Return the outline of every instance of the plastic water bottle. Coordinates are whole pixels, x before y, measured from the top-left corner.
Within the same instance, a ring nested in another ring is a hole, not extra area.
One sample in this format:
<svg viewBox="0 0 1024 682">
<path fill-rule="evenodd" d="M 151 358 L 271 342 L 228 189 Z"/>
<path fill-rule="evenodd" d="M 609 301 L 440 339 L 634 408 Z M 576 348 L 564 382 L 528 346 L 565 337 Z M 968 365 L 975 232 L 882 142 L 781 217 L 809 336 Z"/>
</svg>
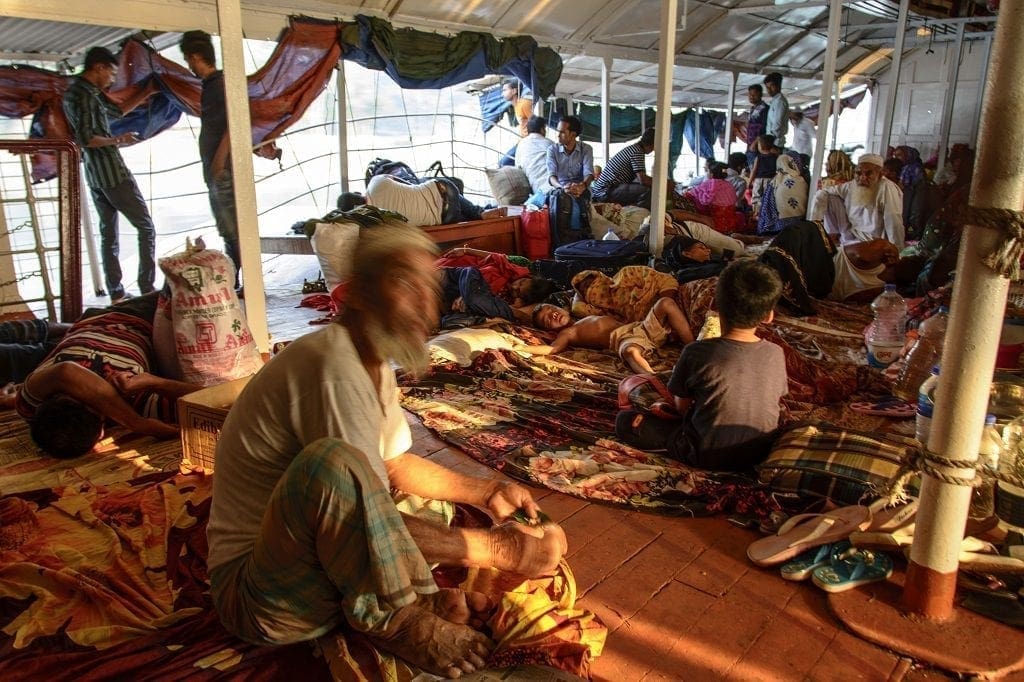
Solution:
<svg viewBox="0 0 1024 682">
<path fill-rule="evenodd" d="M 987 519 L 995 514 L 995 480 L 994 476 L 997 471 L 1003 444 L 996 422 L 996 415 L 988 414 L 986 418 L 979 449 L 978 470 L 975 475 L 980 478 L 980 484 L 974 487 L 968 515 L 972 518 Z"/>
<path fill-rule="evenodd" d="M 615 232 L 610 226 L 605 234 L 602 238 L 603 241 L 616 241 L 620 240 L 619 236 Z"/>
<path fill-rule="evenodd" d="M 904 365 L 893 386 L 893 394 L 904 401 L 911 402 L 916 398 L 919 387 L 928 378 L 930 369 L 940 361 L 948 320 L 948 308 L 941 306 L 937 313 L 922 322 L 919 328 L 919 337 L 906 356 Z"/>
<path fill-rule="evenodd" d="M 896 290 L 895 284 L 887 284 L 884 290 L 871 304 L 874 320 L 868 336 L 868 364 L 873 367 L 884 368 L 893 363 L 899 356 L 904 344 L 907 314 L 907 307 L 903 298 Z"/>
<path fill-rule="evenodd" d="M 997 483 L 995 501 L 995 512 L 999 520 L 999 526 L 1009 532 L 1024 533 L 1024 488 L 1000 479 Z M 1003 437 L 1003 447 L 998 466 L 999 473 L 1014 476 L 1018 479 L 1024 479 L 1024 417 L 1017 417 L 1004 428 Z"/>
<path fill-rule="evenodd" d="M 935 395 L 939 380 L 939 366 L 934 366 L 931 371 L 929 378 L 921 384 L 918 394 L 915 435 L 918 441 L 927 447 L 934 407 Z"/>
</svg>

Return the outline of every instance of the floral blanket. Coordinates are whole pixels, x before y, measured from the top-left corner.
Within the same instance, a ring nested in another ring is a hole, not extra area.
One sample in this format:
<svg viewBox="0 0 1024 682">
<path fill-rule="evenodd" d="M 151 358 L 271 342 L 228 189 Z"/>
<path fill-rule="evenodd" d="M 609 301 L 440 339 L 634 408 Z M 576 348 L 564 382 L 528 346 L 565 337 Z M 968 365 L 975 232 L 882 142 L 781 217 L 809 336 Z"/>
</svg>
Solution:
<svg viewBox="0 0 1024 682">
<path fill-rule="evenodd" d="M 421 672 L 376 651 L 357 636 L 337 634 L 312 642 L 279 647 L 260 647 L 244 643 L 223 630 L 212 607 L 206 570 L 206 532 L 212 489 L 212 476 L 159 474 L 139 483 L 104 486 L 84 482 L 0 499 L 0 679 L 178 679 L 301 680 L 412 679 Z M 606 629 L 591 614 L 575 608 L 575 584 L 567 566 L 553 578 L 527 581 L 494 571 L 438 573 L 438 583 L 450 586 L 460 584 L 488 592 L 499 606 L 487 625 L 500 645 L 488 664 L 541 663 L 584 676 L 603 646 Z M 462 522 L 481 526 L 481 521 L 462 511 Z"/>
<path fill-rule="evenodd" d="M 504 342 L 474 349 L 459 365 L 450 353 L 435 353 L 430 372 L 420 380 L 402 378 L 403 406 L 416 414 L 427 427 L 483 463 L 517 477 L 584 498 L 687 514 L 733 511 L 760 517 L 770 514 L 775 505 L 762 489 L 739 478 L 696 470 L 656 454 L 638 451 L 615 441 L 614 421 L 618 408 L 617 386 L 627 371 L 612 351 L 570 349 L 557 356 L 533 356 L 517 351 L 516 344 L 535 344 L 550 339 L 538 331 L 510 324 L 493 326 L 489 334 L 506 337 Z M 871 318 L 865 309 L 822 301 L 816 318 L 780 318 L 758 330 L 762 337 L 783 347 L 791 391 L 783 403 L 783 422 L 826 421 L 846 427 L 874 431 L 893 430 L 893 420 L 855 413 L 846 408 L 851 401 L 875 400 L 889 393 L 881 373 L 866 366 L 862 331 Z M 714 278 L 679 285 L 678 299 L 693 329 L 701 328 L 714 300 Z M 657 372 L 670 372 L 681 348 L 670 345 L 658 350 L 651 363 Z"/>
</svg>

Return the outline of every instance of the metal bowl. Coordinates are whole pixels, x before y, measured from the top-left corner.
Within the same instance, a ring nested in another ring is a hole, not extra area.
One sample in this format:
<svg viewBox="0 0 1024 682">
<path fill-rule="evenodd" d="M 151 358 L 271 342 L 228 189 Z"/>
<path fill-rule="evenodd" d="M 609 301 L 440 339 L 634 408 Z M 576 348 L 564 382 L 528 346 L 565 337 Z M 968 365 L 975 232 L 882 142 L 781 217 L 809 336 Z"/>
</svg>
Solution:
<svg viewBox="0 0 1024 682">
<path fill-rule="evenodd" d="M 991 384 L 988 412 L 996 416 L 998 421 L 1004 423 L 1024 414 L 1024 385 L 1018 382 L 997 380 Z"/>
</svg>

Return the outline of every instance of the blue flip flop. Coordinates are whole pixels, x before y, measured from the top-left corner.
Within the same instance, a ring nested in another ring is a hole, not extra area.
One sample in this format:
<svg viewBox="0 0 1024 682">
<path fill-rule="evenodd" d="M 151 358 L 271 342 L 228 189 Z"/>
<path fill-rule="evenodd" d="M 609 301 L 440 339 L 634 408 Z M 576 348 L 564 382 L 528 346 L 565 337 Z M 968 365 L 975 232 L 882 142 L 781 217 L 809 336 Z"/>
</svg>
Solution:
<svg viewBox="0 0 1024 682">
<path fill-rule="evenodd" d="M 808 579 L 816 569 L 829 564 L 835 556 L 843 553 L 850 548 L 851 543 L 845 540 L 834 543 L 822 545 L 811 549 L 799 555 L 780 567 L 781 578 L 792 581 L 802 581 Z"/>
<path fill-rule="evenodd" d="M 893 568 L 892 558 L 883 553 L 851 547 L 845 551 L 834 556 L 829 565 L 821 566 L 813 570 L 812 581 L 819 587 L 828 592 L 842 592 L 858 586 L 887 579 L 892 574 Z"/>
</svg>

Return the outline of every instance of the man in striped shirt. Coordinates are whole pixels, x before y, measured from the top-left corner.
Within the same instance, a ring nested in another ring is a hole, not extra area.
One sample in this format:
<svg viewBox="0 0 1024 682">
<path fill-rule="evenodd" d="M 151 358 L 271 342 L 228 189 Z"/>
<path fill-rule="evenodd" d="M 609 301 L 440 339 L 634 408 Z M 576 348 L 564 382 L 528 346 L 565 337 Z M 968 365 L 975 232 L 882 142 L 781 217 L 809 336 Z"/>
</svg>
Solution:
<svg viewBox="0 0 1024 682">
<path fill-rule="evenodd" d="M 197 385 L 155 376 L 149 370 L 155 365 L 152 335 L 158 292 L 152 292 L 116 306 L 87 310 L 37 368 L 29 374 L 16 396 L 14 405 L 20 415 L 29 422 L 31 439 L 46 453 L 57 458 L 73 458 L 89 452 L 102 436 L 105 422 L 117 423 L 134 433 L 162 438 L 176 437 L 180 431 L 174 426 L 176 399 L 201 387 Z"/>
<path fill-rule="evenodd" d="M 132 175 L 125 164 L 117 148 L 139 141 L 134 131 L 113 136 L 109 120 L 111 116 L 118 118 L 122 115 L 118 107 L 102 93 L 114 83 L 118 69 L 117 58 L 107 48 L 93 47 L 86 53 L 83 73 L 71 81 L 63 97 L 63 107 L 75 140 L 83 151 L 86 177 L 99 218 L 103 267 L 106 287 L 113 304 L 127 297 L 123 284 L 119 255 L 118 212 L 122 213 L 138 231 L 139 270 L 137 282 L 141 294 L 154 291 L 155 267 L 155 228 L 144 200 Z"/>
<path fill-rule="evenodd" d="M 594 201 L 640 206 L 649 210 L 651 203 L 651 190 L 653 179 L 646 172 L 645 156 L 654 151 L 655 129 L 647 128 L 638 141 L 625 147 L 612 157 L 593 184 L 591 189 Z"/>
</svg>

